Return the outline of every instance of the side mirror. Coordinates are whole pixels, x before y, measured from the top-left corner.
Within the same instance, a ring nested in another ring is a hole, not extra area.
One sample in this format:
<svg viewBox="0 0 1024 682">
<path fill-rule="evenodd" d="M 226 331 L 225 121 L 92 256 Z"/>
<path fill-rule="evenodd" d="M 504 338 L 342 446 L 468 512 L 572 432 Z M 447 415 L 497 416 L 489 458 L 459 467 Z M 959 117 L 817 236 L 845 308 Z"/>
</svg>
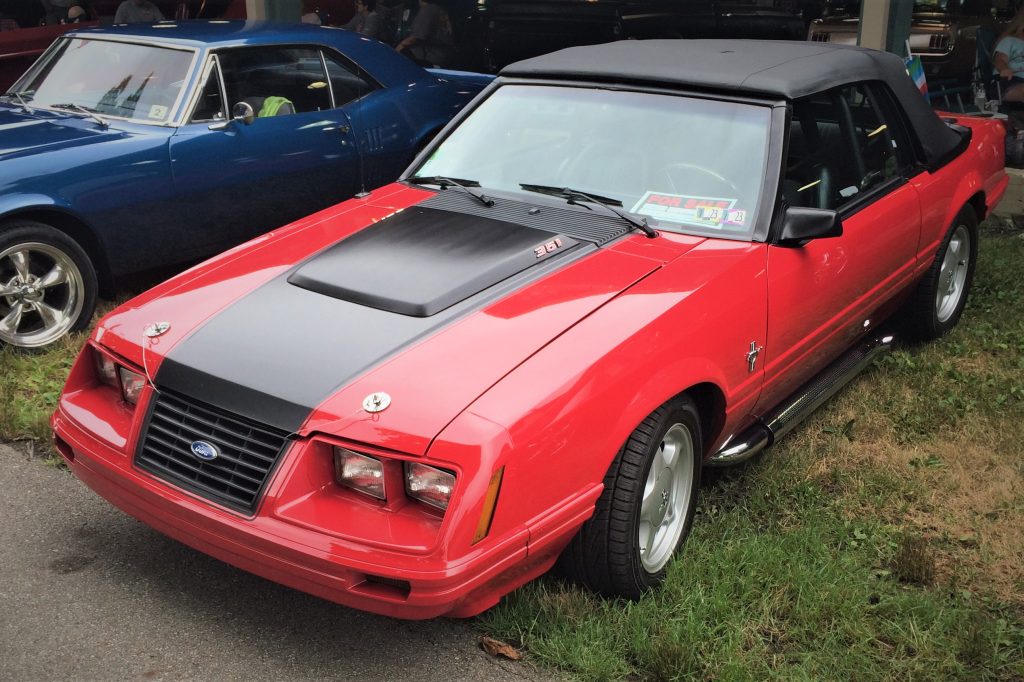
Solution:
<svg viewBox="0 0 1024 682">
<path fill-rule="evenodd" d="M 780 246 L 799 247 L 814 239 L 837 237 L 843 234 L 841 219 L 836 211 L 832 210 L 793 206 L 788 206 L 785 210 L 781 232 L 778 242 Z"/>
<path fill-rule="evenodd" d="M 253 107 L 247 102 L 242 101 L 235 104 L 232 109 L 232 120 L 236 121 L 240 121 L 246 125 L 250 125 L 254 121 L 255 115 Z"/>
<path fill-rule="evenodd" d="M 232 117 L 229 121 L 213 124 L 209 126 L 209 130 L 219 130 L 227 128 L 232 123 L 238 121 L 246 125 L 250 125 L 255 120 L 255 113 L 253 107 L 246 102 L 242 101 L 235 104 L 232 108 Z"/>
</svg>

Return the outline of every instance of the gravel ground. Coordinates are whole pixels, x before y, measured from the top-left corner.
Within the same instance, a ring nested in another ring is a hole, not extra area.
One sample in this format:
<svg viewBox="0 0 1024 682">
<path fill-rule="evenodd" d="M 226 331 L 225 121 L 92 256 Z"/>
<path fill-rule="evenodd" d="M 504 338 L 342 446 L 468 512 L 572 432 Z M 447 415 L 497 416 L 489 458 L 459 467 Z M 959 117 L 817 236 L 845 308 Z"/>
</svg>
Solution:
<svg viewBox="0 0 1024 682">
<path fill-rule="evenodd" d="M 478 635 L 467 623 L 449 620 L 404 622 L 347 609 L 247 574 L 165 537 L 110 506 L 65 470 L 0 444 L 0 637 L 0 680 L 215 679 L 219 680 L 288 679 L 432 680 L 545 680 L 550 678 L 529 665 L 491 658 L 479 650 Z"/>
</svg>

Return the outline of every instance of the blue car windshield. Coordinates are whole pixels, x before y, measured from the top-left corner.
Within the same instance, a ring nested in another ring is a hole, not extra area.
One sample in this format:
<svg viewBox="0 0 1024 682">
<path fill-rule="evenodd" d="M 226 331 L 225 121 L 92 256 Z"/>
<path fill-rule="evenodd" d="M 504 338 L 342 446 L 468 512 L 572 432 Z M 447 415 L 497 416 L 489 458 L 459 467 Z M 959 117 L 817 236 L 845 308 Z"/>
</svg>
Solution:
<svg viewBox="0 0 1024 682">
<path fill-rule="evenodd" d="M 685 96 L 583 87 L 511 84 L 500 87 L 456 128 L 414 174 L 418 176 L 441 176 L 478 182 L 482 188 L 508 192 L 564 188 L 608 199 L 661 230 L 744 239 L 752 235 L 765 176 L 770 124 L 770 107 L 758 105 Z"/>
<path fill-rule="evenodd" d="M 45 62 L 27 74 L 14 88 L 33 107 L 86 111 L 100 115 L 130 119 L 155 124 L 164 124 L 173 117 L 177 102 L 186 82 L 194 51 L 95 39 L 69 38 L 63 40 Z"/>
</svg>

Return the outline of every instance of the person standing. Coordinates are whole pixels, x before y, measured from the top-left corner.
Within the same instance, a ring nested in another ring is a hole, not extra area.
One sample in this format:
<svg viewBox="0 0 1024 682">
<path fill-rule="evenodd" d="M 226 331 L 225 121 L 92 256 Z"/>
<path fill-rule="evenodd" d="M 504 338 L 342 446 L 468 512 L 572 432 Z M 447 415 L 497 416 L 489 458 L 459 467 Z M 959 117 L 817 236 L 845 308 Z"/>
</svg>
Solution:
<svg viewBox="0 0 1024 682">
<path fill-rule="evenodd" d="M 302 14 L 300 18 L 300 22 L 316 25 L 322 25 L 322 19 L 313 0 L 304 0 L 302 4 Z"/>
<path fill-rule="evenodd" d="M 419 0 L 419 9 L 411 25 L 410 34 L 397 45 L 396 49 L 423 65 L 443 67 L 448 66 L 453 58 L 455 50 L 452 34 L 451 23 L 447 13 L 433 0 Z"/>
<path fill-rule="evenodd" d="M 1003 33 L 995 46 L 992 63 L 999 76 L 1007 82 L 1002 95 L 1003 101 L 1024 101 L 1024 13 L 1018 13 Z"/>
<path fill-rule="evenodd" d="M 343 28 L 357 32 L 367 37 L 379 40 L 381 39 L 383 24 L 381 17 L 376 10 L 377 0 L 356 0 L 355 6 L 357 11 L 350 21 L 345 24 Z"/>
<path fill-rule="evenodd" d="M 123 0 L 117 9 L 114 20 L 114 24 L 139 23 L 153 22 L 163 20 L 164 16 L 157 6 L 148 0 Z"/>
</svg>

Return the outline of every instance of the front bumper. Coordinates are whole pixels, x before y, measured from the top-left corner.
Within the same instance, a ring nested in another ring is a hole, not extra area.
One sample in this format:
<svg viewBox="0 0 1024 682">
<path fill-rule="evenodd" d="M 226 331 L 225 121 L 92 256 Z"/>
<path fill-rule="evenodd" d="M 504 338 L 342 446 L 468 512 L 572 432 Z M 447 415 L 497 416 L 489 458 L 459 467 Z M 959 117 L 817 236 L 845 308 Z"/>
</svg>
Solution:
<svg viewBox="0 0 1024 682">
<path fill-rule="evenodd" d="M 51 419 L 57 447 L 74 474 L 109 502 L 153 528 L 185 544 L 246 571 L 330 601 L 379 614 L 409 619 L 425 619 L 439 616 L 468 617 L 495 605 L 501 596 L 548 570 L 565 542 L 592 507 L 593 500 L 580 499 L 573 514 L 563 507 L 553 524 L 546 524 L 545 542 L 527 548 L 530 531 L 524 526 L 461 558 L 444 560 L 438 556 L 405 554 L 350 542 L 265 515 L 243 518 L 209 504 L 132 467 L 130 455 L 98 438 L 74 420 L 62 404 Z"/>
</svg>

